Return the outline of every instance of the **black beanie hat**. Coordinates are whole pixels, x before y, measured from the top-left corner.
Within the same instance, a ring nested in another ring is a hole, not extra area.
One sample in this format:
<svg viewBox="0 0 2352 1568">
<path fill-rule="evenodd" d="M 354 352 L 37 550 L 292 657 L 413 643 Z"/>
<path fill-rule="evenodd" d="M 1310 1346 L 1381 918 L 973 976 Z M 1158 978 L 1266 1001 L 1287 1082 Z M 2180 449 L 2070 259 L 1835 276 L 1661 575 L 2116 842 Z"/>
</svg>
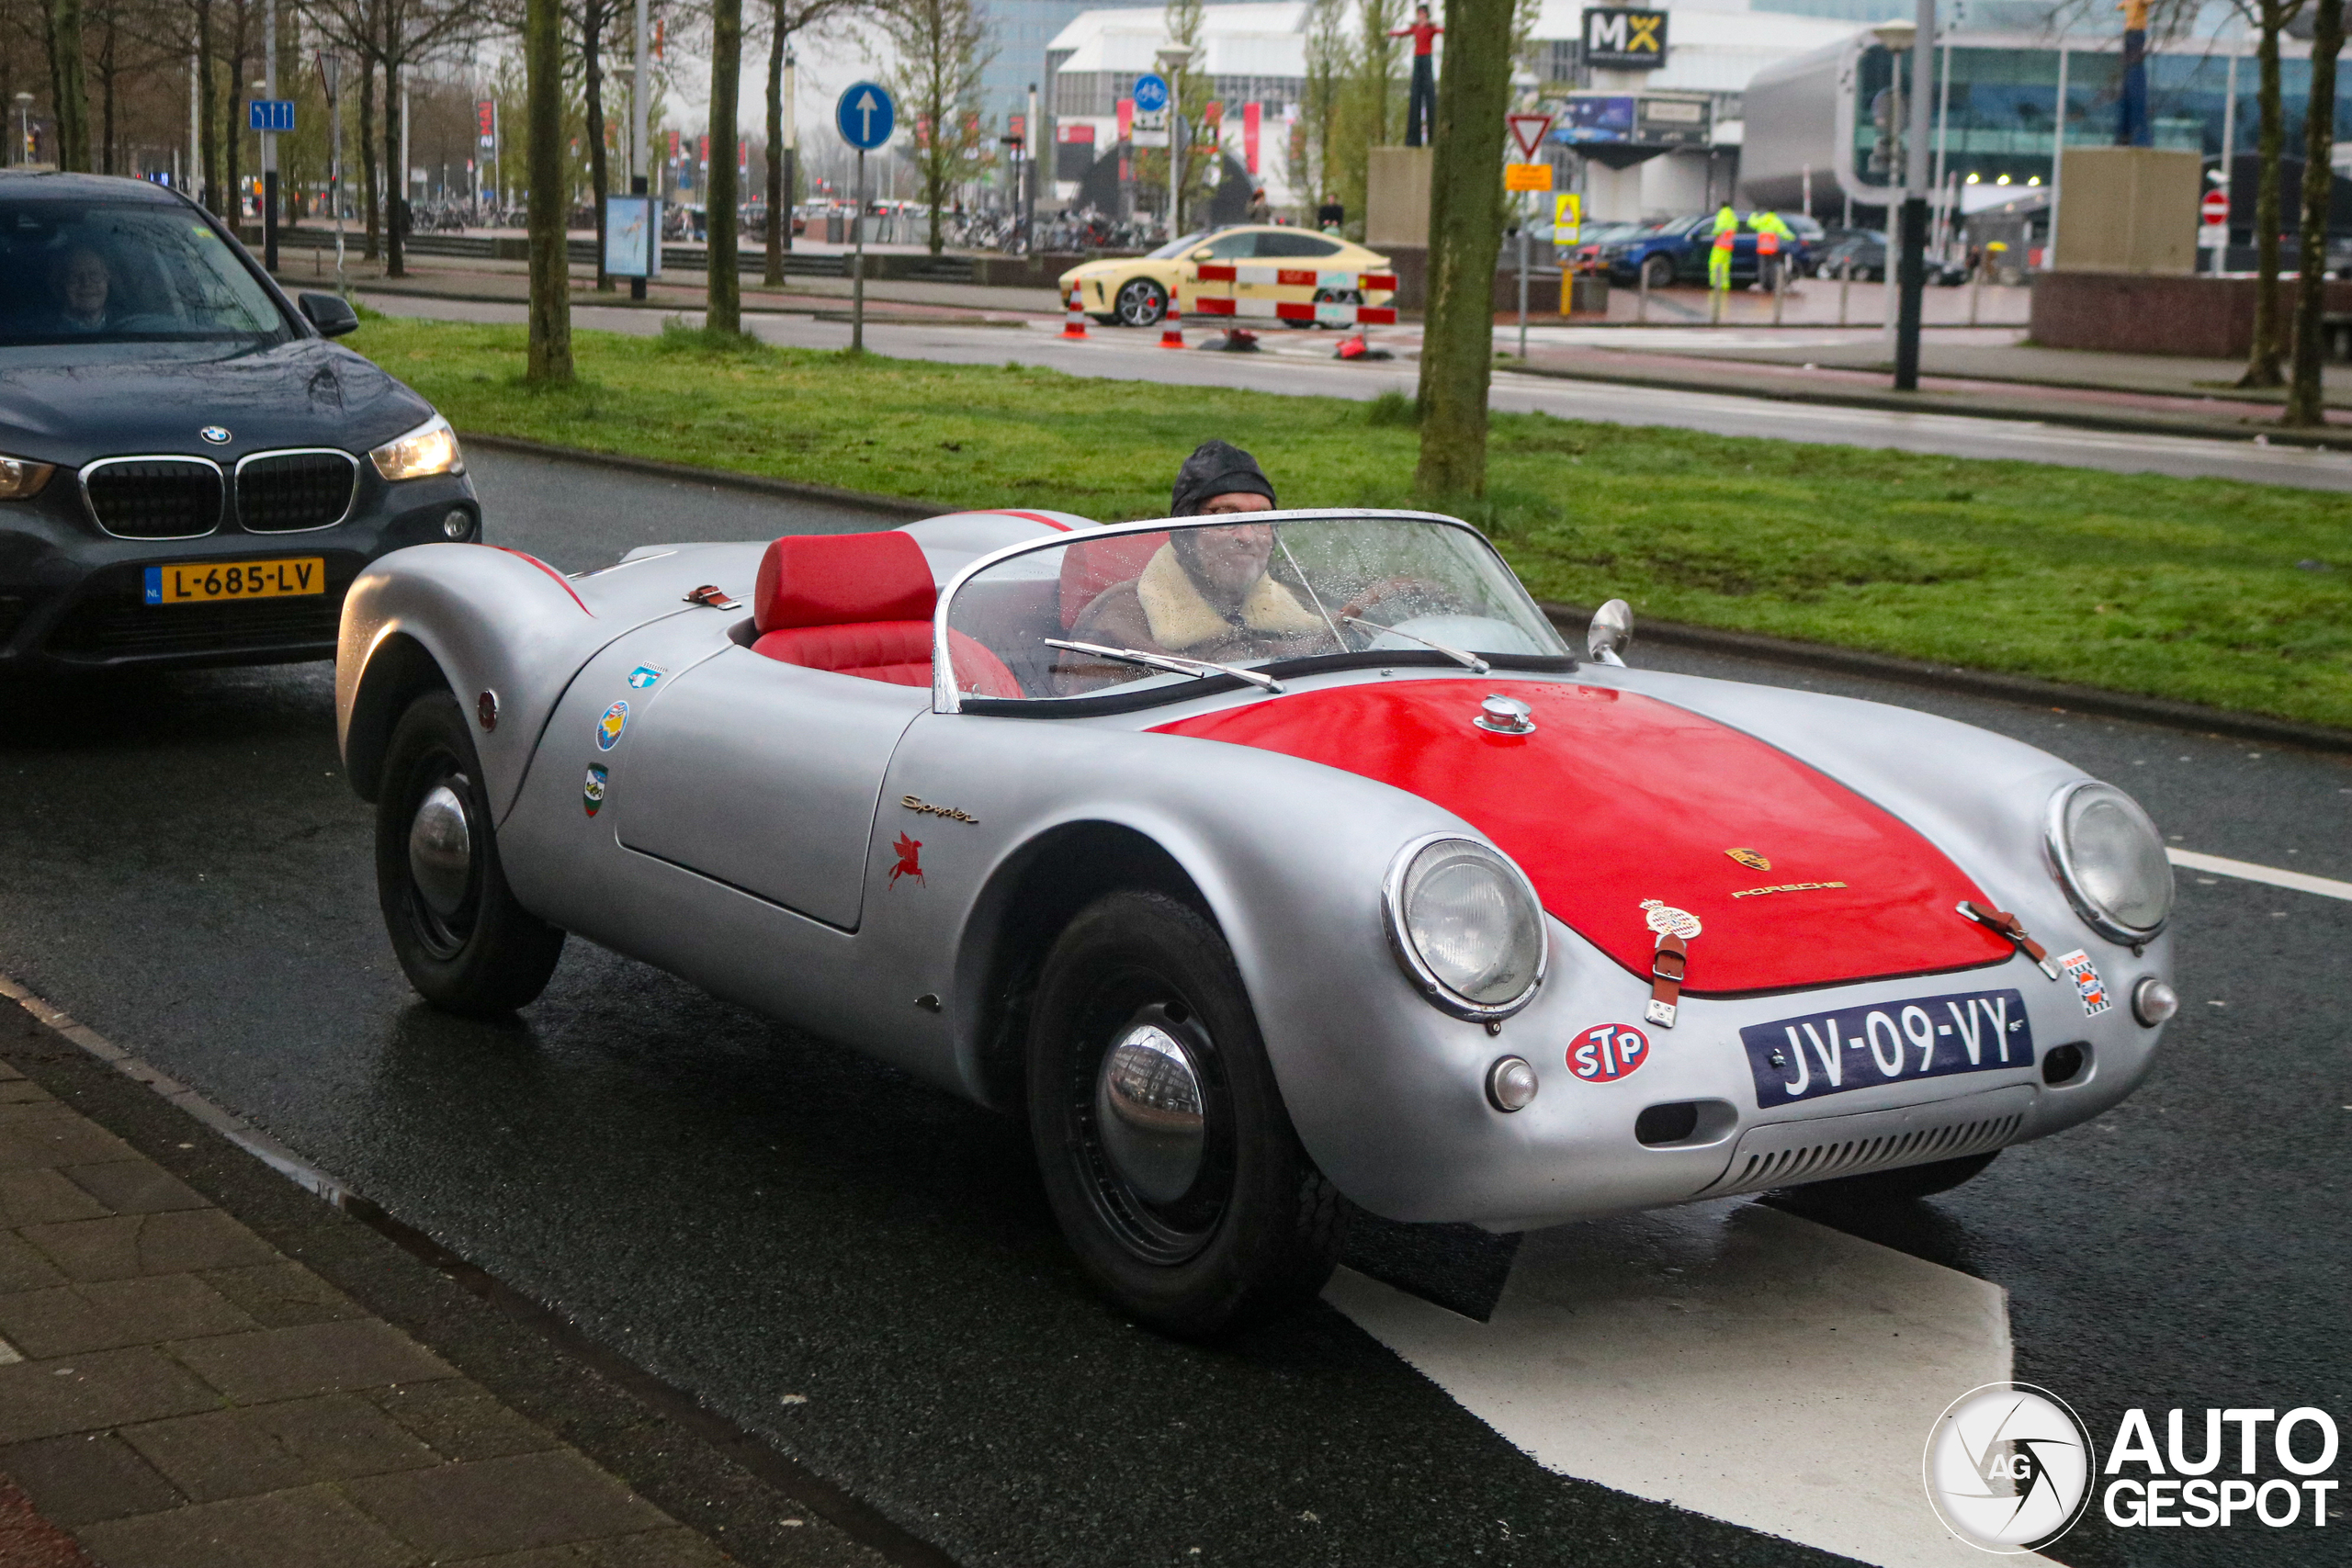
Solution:
<svg viewBox="0 0 2352 1568">
<path fill-rule="evenodd" d="M 1202 505 L 1217 495 L 1249 491 L 1264 496 L 1270 503 L 1277 504 L 1273 488 L 1251 455 L 1220 439 L 1204 442 L 1182 464 L 1173 486 L 1170 516 L 1197 515 Z"/>
</svg>

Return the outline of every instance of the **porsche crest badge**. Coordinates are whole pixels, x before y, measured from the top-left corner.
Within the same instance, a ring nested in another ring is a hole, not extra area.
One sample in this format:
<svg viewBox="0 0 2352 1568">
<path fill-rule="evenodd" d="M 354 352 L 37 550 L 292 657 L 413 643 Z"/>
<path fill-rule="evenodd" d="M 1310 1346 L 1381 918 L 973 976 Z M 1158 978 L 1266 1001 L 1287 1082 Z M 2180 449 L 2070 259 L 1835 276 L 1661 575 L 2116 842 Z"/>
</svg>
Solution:
<svg viewBox="0 0 2352 1568">
<path fill-rule="evenodd" d="M 1748 869 L 1756 871 L 1768 871 L 1771 868 L 1770 860 L 1758 852 L 1749 849 L 1735 847 L 1726 849 L 1724 852 L 1737 863 Z"/>
</svg>

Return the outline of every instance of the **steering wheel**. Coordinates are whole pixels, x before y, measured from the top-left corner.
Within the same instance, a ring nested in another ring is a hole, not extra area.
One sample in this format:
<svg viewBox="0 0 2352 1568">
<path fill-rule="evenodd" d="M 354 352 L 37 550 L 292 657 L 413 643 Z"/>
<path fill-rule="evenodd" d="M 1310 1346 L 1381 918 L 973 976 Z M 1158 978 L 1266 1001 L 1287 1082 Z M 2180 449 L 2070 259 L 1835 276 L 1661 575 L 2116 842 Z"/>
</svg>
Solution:
<svg viewBox="0 0 2352 1568">
<path fill-rule="evenodd" d="M 1344 627 L 1355 616 L 1364 614 L 1372 607 L 1392 598 L 1410 593 L 1417 599 L 1416 615 L 1438 613 L 1475 613 L 1476 607 L 1456 592 L 1426 579 L 1408 575 L 1396 575 L 1375 581 L 1356 594 L 1347 604 L 1335 613 L 1334 619 Z M 1379 635 L 1364 628 L 1374 638 Z"/>
</svg>

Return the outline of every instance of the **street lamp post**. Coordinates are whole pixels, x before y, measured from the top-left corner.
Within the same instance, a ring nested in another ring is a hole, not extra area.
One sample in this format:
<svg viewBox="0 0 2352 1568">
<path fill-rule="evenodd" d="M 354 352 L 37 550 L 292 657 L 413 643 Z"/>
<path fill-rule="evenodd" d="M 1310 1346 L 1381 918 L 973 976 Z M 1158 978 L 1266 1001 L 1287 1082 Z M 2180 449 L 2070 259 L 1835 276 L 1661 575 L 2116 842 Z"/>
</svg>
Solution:
<svg viewBox="0 0 2352 1568">
<path fill-rule="evenodd" d="M 332 143 L 329 187 L 331 207 L 334 220 L 338 290 L 348 297 L 343 207 L 342 167 L 343 129 L 339 110 L 340 58 L 333 53 L 321 53 L 319 67 L 332 128 Z"/>
<path fill-rule="evenodd" d="M 279 266 L 279 173 L 276 130 L 269 130 L 262 135 L 262 154 L 264 175 L 264 232 L 266 270 L 274 275 Z M 264 97 L 274 103 L 277 96 L 277 7 L 274 0 L 263 6 L 265 54 Z"/>
<path fill-rule="evenodd" d="M 1917 391 L 1928 233 L 1931 102 L 1928 87 L 1932 79 L 1936 14 L 1936 0 L 1917 0 L 1917 16 L 1909 41 L 1912 58 L 1904 200 L 1901 211 L 1898 315 L 1894 361 L 1894 390 Z"/>
<path fill-rule="evenodd" d="M 13 96 L 19 110 L 20 126 L 16 156 L 9 161 L 14 164 L 31 162 L 31 140 L 29 132 L 29 109 L 35 96 L 30 91 L 19 91 Z"/>
</svg>

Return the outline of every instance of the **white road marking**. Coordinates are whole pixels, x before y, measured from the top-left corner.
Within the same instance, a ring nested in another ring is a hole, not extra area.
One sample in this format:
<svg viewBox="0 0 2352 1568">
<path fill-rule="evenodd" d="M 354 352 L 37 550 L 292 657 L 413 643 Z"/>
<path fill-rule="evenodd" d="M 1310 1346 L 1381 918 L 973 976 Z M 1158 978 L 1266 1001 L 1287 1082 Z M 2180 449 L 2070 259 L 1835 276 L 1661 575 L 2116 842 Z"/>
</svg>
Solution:
<svg viewBox="0 0 2352 1568">
<path fill-rule="evenodd" d="M 1963 1392 L 2012 1375 L 2006 1292 L 1997 1286 L 1769 1207 L 1736 1199 L 1529 1234 L 1490 1322 L 1483 1325 L 1343 1269 L 1326 1298 L 1520 1449 L 1551 1470 L 1891 1568 L 1983 1566 L 1984 1554 L 1949 1535 L 1928 1506 L 1921 1483 L 1922 1450 L 1937 1416 Z"/>
<path fill-rule="evenodd" d="M 2352 900 L 2352 882 L 2341 881 L 2193 852 L 2167 848 L 2166 852 L 2171 863 L 2177 866 L 2344 900 Z"/>
</svg>

